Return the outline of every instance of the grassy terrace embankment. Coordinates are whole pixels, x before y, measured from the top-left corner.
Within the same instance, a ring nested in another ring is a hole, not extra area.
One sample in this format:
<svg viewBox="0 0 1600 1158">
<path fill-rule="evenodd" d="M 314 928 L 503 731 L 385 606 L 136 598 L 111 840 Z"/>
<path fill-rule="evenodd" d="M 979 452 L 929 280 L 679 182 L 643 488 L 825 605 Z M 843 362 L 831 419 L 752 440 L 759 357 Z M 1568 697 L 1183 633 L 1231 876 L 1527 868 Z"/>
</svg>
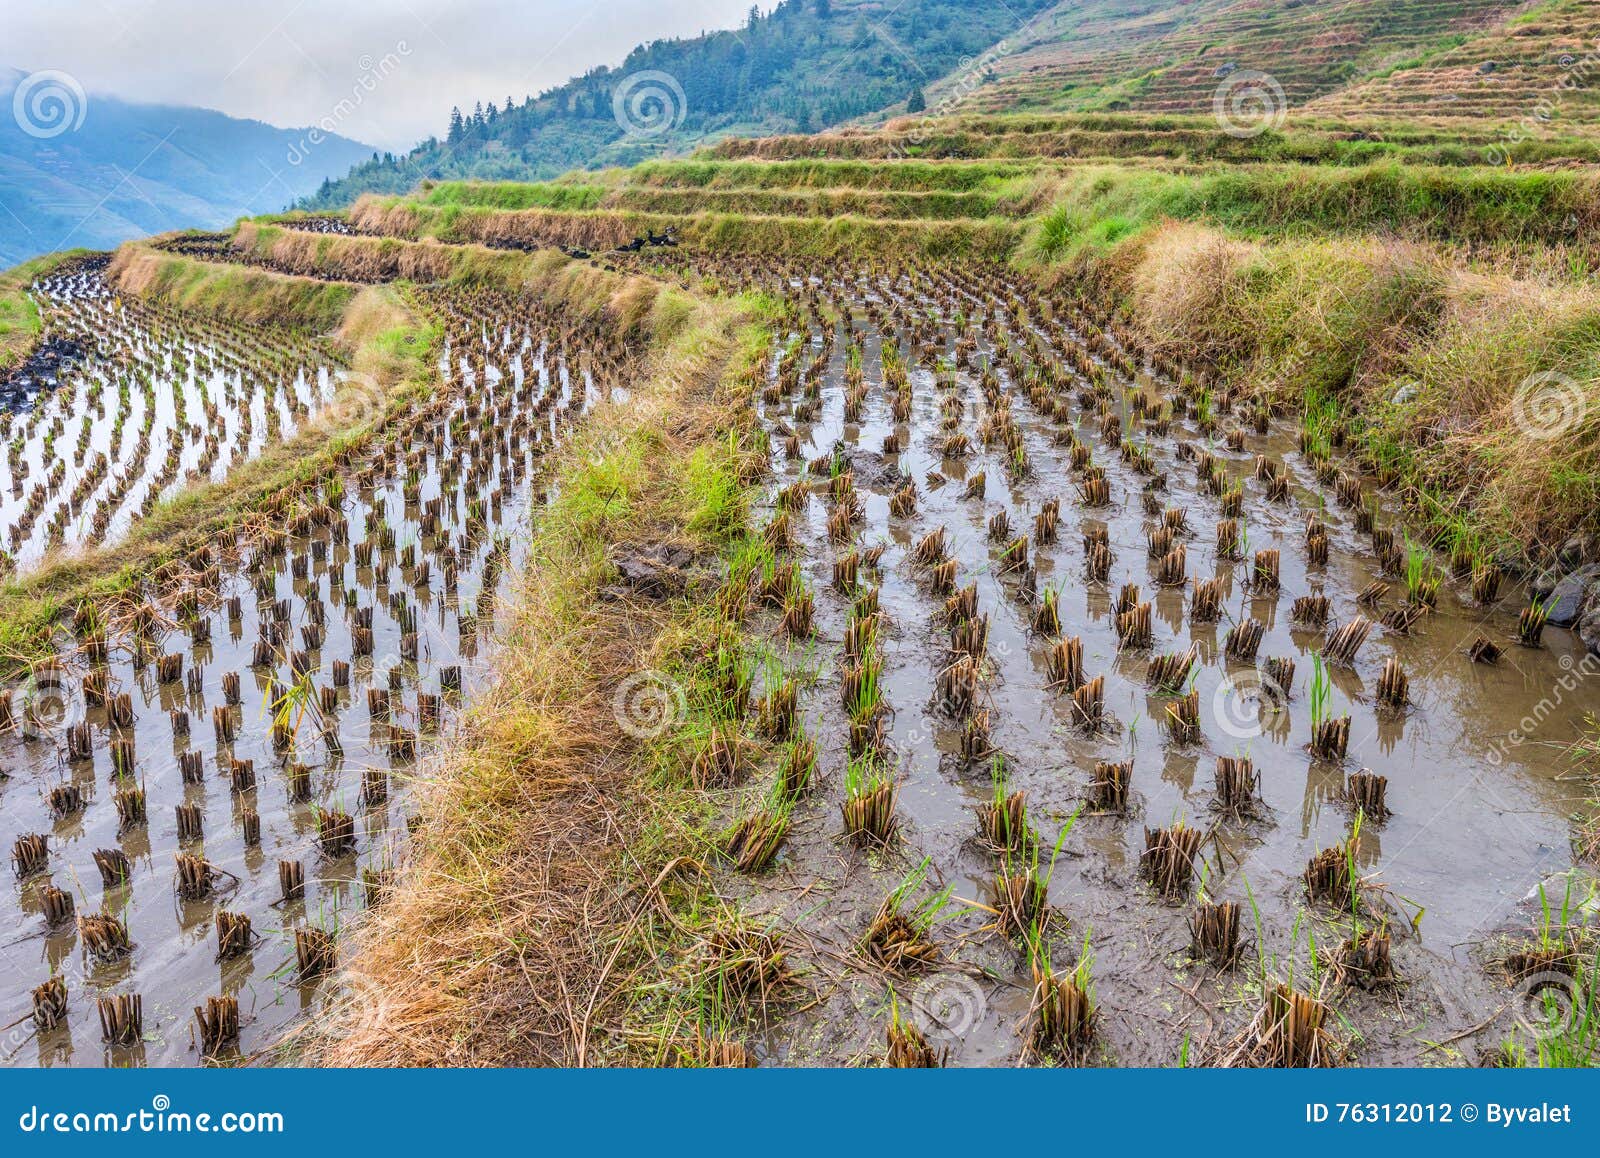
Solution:
<svg viewBox="0 0 1600 1158">
<path fill-rule="evenodd" d="M 40 335 L 41 321 L 37 307 L 26 292 L 34 282 L 65 261 L 88 252 L 82 249 L 38 257 L 0 274 L 0 376 L 4 375 L 28 359 Z"/>
<path fill-rule="evenodd" d="M 615 248 L 645 234 L 673 229 L 681 244 L 696 250 L 748 252 L 824 259 L 878 251 L 903 253 L 930 259 L 1004 258 L 1021 237 L 1015 222 L 990 218 L 926 221 L 841 217 L 760 217 L 739 213 L 697 213 L 687 215 L 596 210 L 567 212 L 542 209 L 508 211 L 461 206 L 441 208 L 399 199 L 363 197 L 351 211 L 351 225 L 364 232 L 386 236 L 508 248 L 577 247 L 595 251 Z"/>
<path fill-rule="evenodd" d="M 1600 159 L 1600 139 L 1580 126 L 1561 126 L 1568 131 L 1530 134 L 1512 119 L 1502 123 L 1430 123 L 1426 120 L 1319 117 L 1296 111 L 1271 128 L 1245 124 L 1247 131 L 1236 135 L 1218 131 L 1216 117 L 1190 114 L 1158 115 L 1127 113 L 1059 114 L 1014 114 L 892 120 L 880 129 L 853 129 L 820 134 L 726 139 L 702 152 L 701 157 L 718 161 L 972 161 L 981 159 L 1017 163 L 1046 158 L 1066 160 L 1127 160 L 1156 159 L 1239 164 L 1280 163 L 1351 166 L 1387 161 L 1466 168 L 1505 161 L 1520 164 L 1588 163 Z"/>
<path fill-rule="evenodd" d="M 641 188 L 569 183 L 505 185 L 471 183 L 435 186 L 423 200 L 432 208 L 462 207 L 503 210 L 554 209 L 569 212 L 596 209 L 674 214 L 737 213 L 795 217 L 852 215 L 881 218 L 954 219 L 991 215 L 998 209 L 998 197 L 984 192 L 929 190 L 878 190 L 779 188 L 752 190 L 666 186 Z"/>
<path fill-rule="evenodd" d="M 589 301 L 651 354 L 627 406 L 601 408 L 549 462 L 552 503 L 540 513 L 514 605 L 504 612 L 494 685 L 480 697 L 429 770 L 412 851 L 390 898 L 356 934 L 351 1006 L 295 1047 L 300 1058 L 328 1065 L 545 1064 L 656 1061 L 684 1034 L 693 993 L 653 995 L 690 940 L 723 917 L 693 857 L 706 854 L 706 802 L 688 783 L 685 738 L 722 704 L 713 666 L 733 626 L 706 612 L 724 566 L 747 536 L 748 486 L 766 467 L 765 443 L 751 403 L 768 343 L 761 302 L 706 301 L 662 286 L 573 264 L 564 296 Z M 696 561 L 688 591 L 669 599 L 601 599 L 618 554 L 644 547 L 686 548 Z M 641 694 L 661 696 L 659 737 L 651 743 L 623 726 L 636 705 L 620 703 L 619 682 L 638 673 L 659 679 Z M 498 256 L 475 275 L 486 285 L 530 259 Z M 680 720 L 670 698 L 676 686 L 688 689 Z"/>
<path fill-rule="evenodd" d="M 844 159 L 660 162 L 576 186 L 439 186 L 412 199 L 366 199 L 351 214 L 357 228 L 379 234 L 500 245 L 568 244 L 599 250 L 672 226 L 685 254 L 780 253 L 799 258 L 1006 259 L 1047 281 L 1069 279 L 1127 320 L 1150 346 L 1239 389 L 1303 412 L 1308 427 L 1398 486 L 1441 537 L 1473 539 L 1509 561 L 1539 563 L 1571 533 L 1600 531 L 1600 397 L 1600 298 L 1592 286 L 1600 185 L 1588 171 L 1397 165 L 1052 165 L 987 158 L 950 162 L 862 162 Z M 953 222 L 869 217 L 830 219 L 761 213 L 786 191 L 904 190 L 925 181 L 930 188 L 982 193 L 1011 214 Z M 551 191 L 571 187 L 656 207 L 656 212 L 511 208 L 556 199 Z M 705 189 L 744 212 L 669 211 L 662 195 Z M 1445 141 L 1421 129 L 1402 136 L 1410 148 Z"/>
<path fill-rule="evenodd" d="M 251 324 L 270 324 L 324 335 L 339 329 L 359 291 L 356 286 L 294 279 L 264 271 L 198 262 L 132 244 L 120 248 L 109 270 L 109 278 L 122 291 L 166 303 L 180 309 Z"/>
<path fill-rule="evenodd" d="M 1353 232 L 1378 232 L 1450 243 L 1546 243 L 1583 248 L 1600 232 L 1600 177 L 1587 170 L 1524 171 L 1379 163 L 1347 168 L 1293 164 L 1164 166 L 1091 163 L 1011 165 L 977 161 L 953 166 L 965 188 L 906 189 L 942 166 L 923 163 L 776 162 L 769 165 L 740 163 L 721 174 L 716 165 L 652 166 L 639 184 L 618 185 L 619 174 L 605 184 L 446 184 L 433 187 L 412 202 L 367 201 L 352 216 L 363 227 L 450 239 L 453 235 L 514 236 L 519 220 L 557 236 L 575 224 L 555 222 L 550 213 L 590 222 L 588 236 L 628 241 L 630 227 L 664 229 L 664 218 L 696 217 L 799 218 L 847 215 L 879 220 L 1040 217 L 1046 228 L 1057 229 L 1069 215 L 1099 230 L 1128 232 L 1167 218 L 1201 221 L 1252 236 Z M 415 218 L 395 210 L 396 205 L 416 205 Z M 808 227 L 796 225 L 796 241 L 803 244 Z M 517 220 L 492 216 L 537 211 Z M 876 171 L 881 187 L 866 185 Z"/>
</svg>

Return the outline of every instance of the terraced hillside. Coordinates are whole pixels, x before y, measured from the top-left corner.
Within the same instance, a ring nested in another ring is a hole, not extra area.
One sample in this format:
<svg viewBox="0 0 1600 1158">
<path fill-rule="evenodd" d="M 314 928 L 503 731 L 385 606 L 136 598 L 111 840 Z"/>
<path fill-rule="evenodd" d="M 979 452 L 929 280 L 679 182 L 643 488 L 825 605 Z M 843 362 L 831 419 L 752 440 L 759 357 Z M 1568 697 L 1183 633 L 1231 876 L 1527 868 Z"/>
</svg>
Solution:
<svg viewBox="0 0 1600 1158">
<path fill-rule="evenodd" d="M 722 144 L 703 158 L 536 185 L 438 184 L 407 198 L 366 198 L 352 210 L 348 227 L 358 234 L 519 249 L 561 246 L 584 255 L 626 248 L 651 254 L 670 241 L 685 249 L 826 258 L 868 251 L 939 259 L 1005 261 L 1103 284 L 1152 343 L 1191 351 L 1296 405 L 1318 389 L 1343 406 L 1372 456 L 1414 475 L 1443 523 L 1464 519 L 1479 533 L 1546 549 L 1562 518 L 1533 517 L 1535 506 L 1589 520 L 1586 483 L 1556 467 L 1539 483 L 1498 456 L 1511 444 L 1488 432 L 1506 418 L 1520 382 L 1555 360 L 1564 374 L 1587 373 L 1595 353 L 1582 322 L 1591 291 L 1574 273 L 1593 269 L 1598 187 L 1584 170 L 1511 173 L 1478 162 L 1494 135 L 1457 137 L 1426 127 L 1372 141 L 1316 126 L 1242 140 L 1192 119 L 1068 118 L 1087 157 L 1061 160 L 1047 147 L 1028 155 L 1017 143 L 1055 141 L 1062 121 L 1022 117 L 943 121 L 962 147 L 925 149 L 931 160 L 895 159 L 904 123 L 872 132 Z M 291 221 L 247 226 L 233 246 L 289 272 L 307 273 L 315 259 Z M 1378 405 L 1409 380 L 1439 421 L 1480 433 L 1418 452 L 1429 429 L 1415 410 Z M 1210 252 L 1240 288 L 1223 309 L 1210 306 L 1189 266 Z M 1306 280 L 1342 284 L 1355 278 L 1362 300 L 1329 318 L 1324 298 L 1294 301 L 1291 286 Z M 1510 349 L 1493 316 L 1519 298 L 1529 338 Z M 1493 357 L 1469 385 L 1460 359 L 1477 343 L 1491 343 Z M 1389 294 L 1408 292 L 1423 304 L 1397 319 Z M 1284 369 L 1310 360 L 1317 381 L 1300 381 Z M 1306 352 L 1300 327 L 1322 335 L 1327 348 Z M 1231 150 L 1249 164 L 1193 160 Z M 1484 315 L 1475 298 L 1505 303 Z M 1528 486 L 1546 496 L 1529 507 Z M 1171 156 L 1147 145 L 1166 139 Z"/>
<path fill-rule="evenodd" d="M 1359 166 L 1386 159 L 1426 165 L 1474 166 L 1511 162 L 1551 167 L 1593 162 L 1600 154 L 1596 139 L 1582 123 L 1566 122 L 1535 134 L 1505 124 L 1460 122 L 1437 126 L 1430 123 L 1332 117 L 1256 110 L 1231 122 L 1244 131 L 1222 131 L 1216 114 L 1050 113 L 891 119 L 881 128 L 849 128 L 823 134 L 726 139 L 705 152 L 718 160 L 848 159 L 864 162 L 909 159 L 964 160 L 1120 160 L 1161 165 L 1177 161 L 1241 163 L 1286 162 Z"/>
<path fill-rule="evenodd" d="M 0 902 L 37 945 L 0 1016 L 33 1024 L 40 1063 L 117 1064 L 229 1059 L 291 1039 L 296 1056 L 333 1064 L 1579 1065 L 1600 1058 L 1600 941 L 1588 912 L 1600 850 L 1589 676 L 1600 652 L 1600 182 L 1581 164 L 1512 169 L 1480 163 L 1492 135 L 1423 126 L 1373 137 L 1317 121 L 1243 138 L 1193 116 L 1025 115 L 943 119 L 915 158 L 908 126 L 722 146 L 698 156 L 538 183 L 433 182 L 410 193 L 177 235 L 12 279 L 13 342 L 70 339 L 84 354 L 7 416 L 16 568 L 0 590 L 13 676 L 0 696 L 0 789 L 18 883 Z M 1510 1014 L 1555 977 L 1586 1016 L 1546 1027 Z M 97 520 L 125 537 L 113 552 L 85 540 Z"/>
<path fill-rule="evenodd" d="M 1600 110 L 1600 55 L 1600 4 L 1590 0 L 1555 0 L 1522 6 L 1510 19 L 1467 35 L 1451 37 L 1380 74 L 1314 100 L 1309 107 L 1318 114 L 1391 118 L 1448 118 L 1476 123 L 1508 121 L 1518 125 L 1523 135 L 1559 131 L 1563 125 L 1593 123 Z"/>
<path fill-rule="evenodd" d="M 1133 109 L 1167 113 L 1209 110 L 1221 83 L 1236 72 L 1269 72 L 1288 107 L 1298 107 L 1424 51 L 1495 24 L 1516 10 L 1515 5 L 1487 0 L 1365 0 L 1341 3 L 1308 3 L 1297 0 L 1203 0 L 1194 4 L 1142 3 L 1132 7 L 1095 0 L 1069 0 L 1030 24 L 1015 48 L 990 64 L 995 81 L 978 89 L 962 107 L 971 111 L 1047 109 Z"/>
<path fill-rule="evenodd" d="M 747 378 L 773 476 L 750 475 L 750 529 L 713 601 L 644 660 L 656 688 L 683 688 L 685 714 L 650 757 L 711 808 L 711 820 L 645 852 L 637 880 L 668 878 L 638 960 L 674 963 L 605 1049 L 670 1062 L 1022 1061 L 1301 1064 L 1531 1060 L 1479 1025 L 1518 983 L 1528 858 L 1554 881 L 1592 855 L 1587 826 L 1556 856 L 1572 802 L 1527 746 L 1501 751 L 1518 770 L 1495 781 L 1532 827 L 1497 832 L 1486 867 L 1475 804 L 1436 817 L 1438 800 L 1476 800 L 1483 760 L 1496 732 L 1491 704 L 1582 660 L 1587 632 L 1545 626 L 1513 679 L 1502 647 L 1548 614 L 1513 576 L 1592 551 L 1595 468 L 1596 303 L 1583 238 L 1541 231 L 1556 197 L 1577 208 L 1596 199 L 1587 174 L 1509 174 L 1484 167 L 1017 160 L 858 160 L 851 155 L 800 160 L 699 159 L 532 186 L 440 184 L 409 198 L 366 199 L 347 217 L 262 220 L 210 241 L 214 257 L 309 277 L 453 279 L 486 248 L 511 260 L 564 247 L 573 263 L 767 311 L 767 355 Z M 434 984 L 403 969 L 400 918 L 390 913 L 364 964 L 421 1016 Z M 364 1028 L 330 1047 L 338 1061 L 414 1062 L 423 1046 Z M 1536 400 L 1560 435 L 1529 427 L 1527 380 L 1554 372 L 1581 392 Z M 1247 888 L 1261 920 L 1249 961 L 1237 956 L 1228 902 Z M 1321 1025 L 1291 1049 L 1261 1032 L 1281 1005 Z M 1199 979 L 1199 1012 L 1158 1013 L 1167 985 Z M 1470 850 L 1482 889 L 1453 890 L 1437 868 Z M 659 553 L 619 569 L 620 584 L 663 582 Z M 551 1030 L 508 989 L 492 989 L 495 1006 Z M 409 919 L 444 920 L 427 889 L 407 900 Z M 671 868 L 684 846 L 697 848 L 710 879 Z M 1270 691 L 1233 714 L 1234 690 L 1258 677 Z M 1303 928 L 1330 954 L 1326 973 L 1306 964 Z M 1405 932 L 1411 902 L 1428 906 L 1424 937 Z M 1436 1050 L 1417 1041 L 1460 1033 L 1475 1044 Z M 1202 829 L 1227 849 L 1214 859 L 1192 848 Z M 1311 970 L 1304 990 L 1283 982 L 1290 959 Z M 1392 974 L 1410 980 L 1397 1009 L 1386 1002 Z M 1265 994 L 1229 1002 L 1234 975 Z M 1076 1013 L 1040 1023 L 1043 999 Z M 1442 217 L 1398 213 L 1428 198 Z M 503 1056 L 477 1040 L 458 1057 Z M 1564 926 L 1554 944 L 1589 944 Z"/>
</svg>

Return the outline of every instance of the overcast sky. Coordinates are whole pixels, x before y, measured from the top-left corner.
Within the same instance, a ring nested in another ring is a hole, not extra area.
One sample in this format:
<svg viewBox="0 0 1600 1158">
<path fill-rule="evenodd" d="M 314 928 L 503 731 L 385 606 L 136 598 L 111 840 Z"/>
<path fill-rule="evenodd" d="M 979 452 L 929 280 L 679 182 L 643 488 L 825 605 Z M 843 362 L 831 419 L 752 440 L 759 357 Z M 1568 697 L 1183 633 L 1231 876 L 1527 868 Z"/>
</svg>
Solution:
<svg viewBox="0 0 1600 1158">
<path fill-rule="evenodd" d="M 89 92 L 112 93 L 132 100 L 197 105 L 286 127 L 314 125 L 337 113 L 337 133 L 383 148 L 402 149 L 431 134 L 443 135 L 450 106 L 524 98 L 600 64 L 617 64 L 637 42 L 738 25 L 752 0 L 0 0 L 0 67 L 68 72 Z"/>
</svg>

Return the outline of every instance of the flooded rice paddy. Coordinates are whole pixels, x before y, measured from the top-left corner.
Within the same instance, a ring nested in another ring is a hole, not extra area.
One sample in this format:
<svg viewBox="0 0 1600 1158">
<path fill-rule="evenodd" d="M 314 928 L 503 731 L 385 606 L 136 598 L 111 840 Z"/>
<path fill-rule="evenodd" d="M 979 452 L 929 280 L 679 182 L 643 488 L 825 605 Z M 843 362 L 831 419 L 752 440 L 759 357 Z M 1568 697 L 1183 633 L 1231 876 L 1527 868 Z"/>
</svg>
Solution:
<svg viewBox="0 0 1600 1158">
<path fill-rule="evenodd" d="M 895 1054 L 976 1066 L 1047 1060 L 1095 1064 L 1473 1064 L 1505 1038 L 1522 974 L 1500 958 L 1534 931 L 1537 888 L 1573 867 L 1572 820 L 1588 795 L 1563 751 L 1590 711 L 1589 661 L 1570 632 L 1544 627 L 1521 586 L 1487 559 L 1414 542 L 1386 481 L 1356 471 L 1331 424 L 1301 426 L 1176 365 L 1145 362 L 1094 304 L 1024 288 L 997 269 L 806 269 L 677 253 L 675 271 L 787 302 L 760 404 L 775 472 L 758 520 L 771 553 L 744 593 L 760 645 L 744 666 L 772 760 L 724 792 L 733 838 L 717 884 L 785 940 L 804 997 L 713 1023 L 764 1062 L 861 1064 Z M 4 1059 L 11 1064 L 180 1064 L 250 1055 L 323 1000 L 341 929 L 381 899 L 405 826 L 407 778 L 486 675 L 497 597 L 519 562 L 542 455 L 591 404 L 625 395 L 630 359 L 609 334 L 550 318 L 517 298 L 425 293 L 448 333 L 439 395 L 252 533 L 224 537 L 119 608 L 80 610 L 59 658 L 11 691 L 0 747 L 0 805 L 17 880 L 5 897 Z M 152 429 L 182 430 L 172 410 L 200 407 L 207 354 L 84 282 L 55 296 L 78 342 L 113 324 L 172 387 Z M 233 433 L 276 401 L 280 431 L 327 398 L 337 374 L 308 347 L 287 358 L 279 387 L 233 381 Z M 69 373 L 113 391 L 119 373 L 92 357 Z M 1570 969 L 1567 949 L 1534 963 Z"/>
<path fill-rule="evenodd" d="M 36 376 L 0 413 L 0 541 L 0 573 L 36 562 L 51 550 L 119 541 L 135 521 L 187 486 L 217 480 L 273 443 L 287 440 L 334 396 L 341 375 L 330 350 L 321 342 L 285 332 L 186 317 L 181 311 L 116 295 L 102 279 L 102 262 L 70 267 L 40 282 L 33 291 L 49 321 L 50 344 L 74 352 L 53 374 Z"/>
<path fill-rule="evenodd" d="M 1584 648 L 1569 631 L 1541 627 L 1525 590 L 1486 559 L 1442 554 L 1409 538 L 1392 495 L 1336 455 L 1331 428 L 1301 430 L 1175 367 L 1143 364 L 1083 302 L 1030 296 L 999 271 L 863 271 L 823 279 L 796 268 L 743 269 L 711 262 L 691 271 L 789 300 L 796 320 L 775 351 L 762 409 L 779 458 L 766 538 L 782 548 L 756 585 L 770 643 L 755 680 L 761 705 L 797 692 L 804 761 L 816 746 L 815 787 L 792 803 L 762 780 L 735 794 L 732 818 L 782 816 L 783 843 L 767 875 L 727 883 L 796 939 L 819 1000 L 765 1028 L 760 1060 L 836 1064 L 880 1060 L 886 1025 L 908 1019 L 951 1064 L 1006 1064 L 1043 1058 L 1107 1064 L 1252 1063 L 1462 1064 L 1491 1053 L 1512 1030 L 1517 987 L 1492 957 L 1533 932 L 1543 881 L 1561 904 L 1584 787 L 1565 752 L 1595 704 Z M 950 891 L 926 937 L 939 947 L 928 965 L 896 969 L 870 933 L 889 906 L 905 913 Z M 1070 1004 L 1072 983 L 1092 993 L 1092 1031 L 1041 1030 L 1044 994 Z M 1320 1025 L 1292 1043 L 1271 1040 L 1272 1002 L 1300 993 Z"/>
<path fill-rule="evenodd" d="M 406 826 L 406 799 L 414 768 L 486 677 L 496 606 L 523 553 L 542 459 L 594 402 L 608 398 L 624 356 L 606 337 L 507 296 L 439 293 L 422 298 L 447 333 L 436 394 L 347 456 L 342 473 L 286 496 L 261 529 L 222 534 L 115 605 L 83 605 L 62 637 L 59 658 L 0 694 L 0 807 L 15 880 L 0 899 L 3 1061 L 23 1065 L 189 1064 L 249 1056 L 271 1044 L 289 1022 L 317 1008 L 338 955 L 338 934 L 366 907 L 381 903 Z M 118 332 L 165 366 L 185 357 L 132 323 Z M 68 298 L 66 325 L 106 308 L 104 295 Z M 89 362 L 81 382 L 111 382 L 119 371 Z M 66 401 L 41 395 L 35 406 L 48 414 Z"/>
</svg>

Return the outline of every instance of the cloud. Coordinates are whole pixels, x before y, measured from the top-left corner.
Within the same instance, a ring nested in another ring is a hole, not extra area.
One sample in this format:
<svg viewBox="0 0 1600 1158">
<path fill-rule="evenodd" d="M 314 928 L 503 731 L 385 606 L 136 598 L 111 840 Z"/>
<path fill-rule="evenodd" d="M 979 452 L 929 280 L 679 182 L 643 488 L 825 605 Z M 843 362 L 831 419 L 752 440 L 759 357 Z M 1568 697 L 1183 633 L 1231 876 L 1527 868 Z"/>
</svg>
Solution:
<svg viewBox="0 0 1600 1158">
<path fill-rule="evenodd" d="M 618 63 L 640 41 L 739 25 L 751 0 L 317 0 L 56 0 L 51 4 L 0 3 L 0 66 L 67 71 L 89 89 L 140 101 L 203 106 L 285 127 L 315 125 L 346 100 L 376 64 L 391 57 L 400 62 L 340 125 L 341 134 L 397 150 L 445 130 L 449 108 L 537 93 L 598 65 Z"/>
</svg>

